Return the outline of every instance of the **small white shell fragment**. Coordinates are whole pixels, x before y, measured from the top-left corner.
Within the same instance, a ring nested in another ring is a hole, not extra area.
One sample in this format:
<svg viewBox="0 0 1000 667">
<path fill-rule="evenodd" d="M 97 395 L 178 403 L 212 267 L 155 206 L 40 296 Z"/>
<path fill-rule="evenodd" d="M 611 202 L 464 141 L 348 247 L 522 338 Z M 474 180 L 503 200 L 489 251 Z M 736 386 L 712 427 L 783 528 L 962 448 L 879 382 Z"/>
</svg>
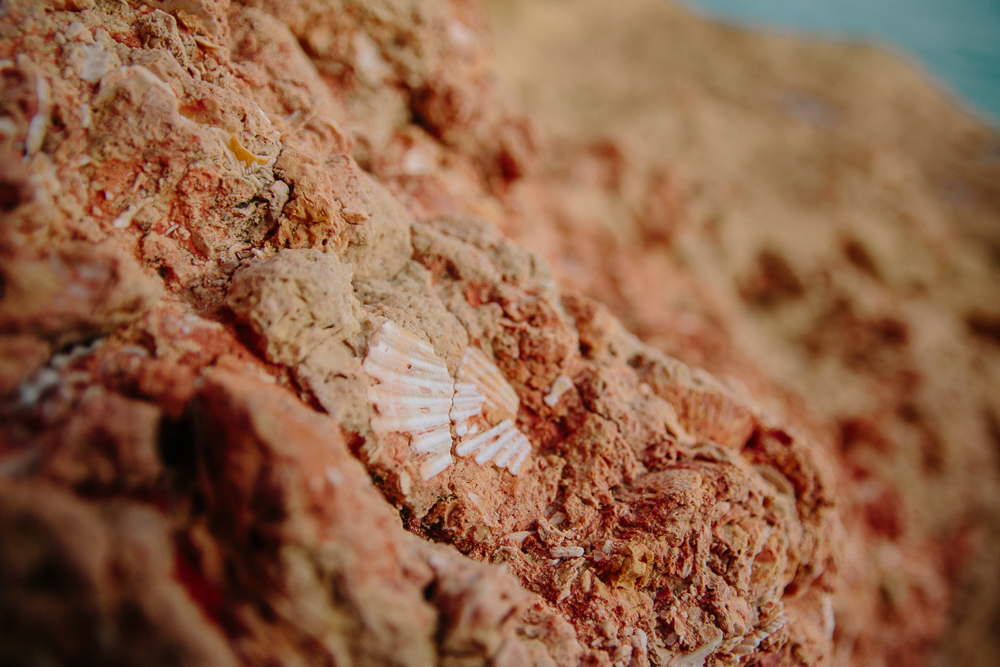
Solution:
<svg viewBox="0 0 1000 667">
<path fill-rule="evenodd" d="M 577 546 L 569 546 L 567 547 L 554 547 L 550 548 L 550 555 L 554 558 L 576 558 L 584 556 L 584 551 L 583 547 Z"/>
<path fill-rule="evenodd" d="M 461 442 L 456 449 L 457 454 L 464 457 L 474 454 L 476 463 L 482 465 L 492 460 L 497 467 L 506 468 L 516 476 L 531 450 L 531 443 L 514 425 L 512 420 L 508 419 L 479 435 Z"/>
<path fill-rule="evenodd" d="M 339 487 L 343 481 L 343 475 L 337 468 L 330 466 L 325 469 L 325 477 L 332 487 Z"/>
<path fill-rule="evenodd" d="M 359 32 L 354 35 L 353 44 L 355 55 L 355 64 L 357 72 L 363 81 L 371 85 L 376 85 L 392 73 L 392 67 L 382 57 L 379 46 L 365 33 Z"/>
<path fill-rule="evenodd" d="M 48 127 L 51 110 L 51 98 L 49 85 L 46 79 L 40 74 L 36 74 L 37 111 L 29 122 L 25 144 L 26 155 L 34 155 L 41 147 Z"/>
<path fill-rule="evenodd" d="M 771 621 L 747 636 L 730 652 L 735 656 L 743 656 L 753 651 L 767 638 L 785 626 L 787 620 L 783 612 Z"/>
<path fill-rule="evenodd" d="M 105 51 L 102 44 L 99 41 L 83 47 L 84 54 L 84 58 L 79 76 L 82 79 L 90 83 L 95 83 L 101 79 L 108 71 L 110 63 L 110 53 Z"/>
<path fill-rule="evenodd" d="M 554 382 L 549 393 L 543 400 L 548 406 L 553 407 L 557 404 L 562 395 L 567 391 L 573 387 L 573 383 L 571 379 L 564 375 L 560 375 Z"/>
<path fill-rule="evenodd" d="M 452 464 L 450 422 L 454 384 L 444 363 L 428 343 L 407 332 L 391 321 L 387 321 L 375 335 L 363 364 L 363 369 L 380 383 L 367 389 L 367 397 L 376 407 L 379 413 L 370 423 L 375 432 L 402 432 L 411 436 L 411 449 L 416 453 L 431 454 L 420 468 L 421 477 L 426 481 Z"/>
<path fill-rule="evenodd" d="M 697 649 L 689 653 L 685 654 L 676 655 L 670 663 L 671 666 L 677 665 L 679 667 L 703 667 L 708 656 L 712 654 L 719 646 L 722 642 L 724 636 L 721 630 L 716 628 L 709 631 L 713 633 L 713 637 L 706 643 Z"/>
<path fill-rule="evenodd" d="M 621 645 L 617 648 L 611 658 L 612 665 L 615 667 L 624 667 L 629 664 L 630 664 L 633 650 L 632 645 Z"/>
<path fill-rule="evenodd" d="M 515 532 L 509 533 L 506 537 L 510 539 L 520 546 L 522 545 L 527 538 L 531 536 L 536 535 L 536 531 L 519 531 Z"/>
<path fill-rule="evenodd" d="M 398 486 L 401 493 L 405 496 L 409 495 L 411 488 L 411 483 L 412 481 L 409 474 L 406 473 L 406 471 L 402 471 L 399 476 L 398 482 Z"/>
<path fill-rule="evenodd" d="M 134 215 L 138 212 L 139 208 L 135 204 L 131 205 L 113 221 L 112 226 L 117 229 L 124 229 L 130 226 Z"/>
<path fill-rule="evenodd" d="M 68 40 L 74 39 L 82 33 L 87 28 L 80 22 L 74 22 L 76 21 L 70 23 L 64 32 L 64 37 Z"/>
<path fill-rule="evenodd" d="M 499 412 L 502 419 L 512 419 L 516 418 L 520 405 L 519 397 L 493 362 L 480 350 L 474 347 L 468 347 L 459 365 L 456 379 L 476 385 L 485 397 L 485 405 Z"/>
<path fill-rule="evenodd" d="M 835 615 L 831 595 L 824 595 L 822 599 L 823 607 L 823 625 L 824 633 L 828 639 L 832 639 L 835 633 L 836 625 Z"/>
</svg>

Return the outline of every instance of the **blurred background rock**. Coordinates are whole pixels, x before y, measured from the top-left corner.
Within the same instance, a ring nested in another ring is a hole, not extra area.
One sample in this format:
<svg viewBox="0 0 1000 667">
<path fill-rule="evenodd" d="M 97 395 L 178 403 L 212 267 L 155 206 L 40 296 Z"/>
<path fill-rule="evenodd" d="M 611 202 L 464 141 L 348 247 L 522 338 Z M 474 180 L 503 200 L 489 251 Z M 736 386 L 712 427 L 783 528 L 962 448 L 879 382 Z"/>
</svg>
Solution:
<svg viewBox="0 0 1000 667">
<path fill-rule="evenodd" d="M 704 0 L 704 10 L 733 12 L 725 23 L 710 21 L 689 8 L 661 0 L 490 0 L 500 78 L 543 127 L 555 157 L 545 166 L 553 181 L 592 181 L 591 190 L 566 188 L 556 234 L 533 227 L 511 231 L 519 241 L 548 258 L 562 283 L 603 300 L 637 335 L 675 356 L 745 381 L 757 397 L 769 393 L 723 351 L 733 348 L 806 404 L 840 462 L 842 511 L 849 535 L 840 594 L 834 602 L 837 650 L 832 662 L 839 665 L 1000 664 L 1000 353 L 1000 140 L 988 116 L 995 118 L 999 5 L 983 0 L 968 3 L 746 2 Z M 733 16 L 782 28 L 763 32 L 736 27 Z M 877 34 L 927 59 L 925 66 L 896 48 L 875 45 Z M 678 276 L 691 274 L 708 299 L 699 298 Z"/>
</svg>

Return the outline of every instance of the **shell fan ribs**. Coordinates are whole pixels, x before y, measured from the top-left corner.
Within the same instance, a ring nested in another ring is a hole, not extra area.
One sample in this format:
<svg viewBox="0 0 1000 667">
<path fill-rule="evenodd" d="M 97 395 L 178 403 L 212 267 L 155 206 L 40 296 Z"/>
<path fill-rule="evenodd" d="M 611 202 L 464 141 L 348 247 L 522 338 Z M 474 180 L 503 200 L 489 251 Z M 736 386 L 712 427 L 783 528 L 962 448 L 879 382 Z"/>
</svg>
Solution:
<svg viewBox="0 0 1000 667">
<path fill-rule="evenodd" d="M 461 441 L 456 450 L 461 457 L 475 455 L 476 464 L 483 465 L 489 462 L 516 475 L 531 451 L 531 442 L 513 425 L 520 403 L 517 393 L 506 381 L 497 367 L 478 349 L 469 347 L 459 365 L 457 382 L 452 379 L 444 362 L 435 353 L 432 346 L 389 320 L 375 333 L 362 367 L 377 383 L 367 389 L 367 397 L 377 411 L 371 422 L 372 430 L 378 433 L 400 432 L 409 435 L 411 451 L 427 456 L 420 466 L 420 474 L 426 481 L 452 465 L 452 428 Z M 499 418 L 500 423 L 480 434 L 476 434 L 483 417 L 489 425 Z"/>
<path fill-rule="evenodd" d="M 371 427 L 376 433 L 403 432 L 411 435 L 411 449 L 416 453 L 430 455 L 420 468 L 421 475 L 426 481 L 452 464 L 451 414 L 454 392 L 454 384 L 444 363 L 428 343 L 407 332 L 391 321 L 387 321 L 376 334 L 363 364 L 364 370 L 380 383 L 367 389 L 368 400 L 376 405 L 378 415 L 372 419 Z"/>
<path fill-rule="evenodd" d="M 508 419 L 479 435 L 465 440 L 458 445 L 456 452 L 463 457 L 475 454 L 475 462 L 481 466 L 490 460 L 498 467 L 506 468 L 516 476 L 531 450 L 530 441 L 514 425 L 512 420 Z"/>
<path fill-rule="evenodd" d="M 475 385 L 485 397 L 485 404 L 487 408 L 496 411 L 501 420 L 516 418 L 520 405 L 520 400 L 515 390 L 511 387 L 495 364 L 480 350 L 474 347 L 468 347 L 459 365 L 457 372 L 457 380 Z"/>
</svg>

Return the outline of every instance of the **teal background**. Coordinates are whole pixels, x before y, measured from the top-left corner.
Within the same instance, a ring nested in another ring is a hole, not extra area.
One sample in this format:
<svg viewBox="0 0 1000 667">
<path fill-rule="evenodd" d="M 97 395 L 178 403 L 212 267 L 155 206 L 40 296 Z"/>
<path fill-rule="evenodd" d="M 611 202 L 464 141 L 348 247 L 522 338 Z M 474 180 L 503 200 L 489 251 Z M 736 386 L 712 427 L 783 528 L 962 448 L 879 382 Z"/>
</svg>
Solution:
<svg viewBox="0 0 1000 667">
<path fill-rule="evenodd" d="M 1000 127 L 1000 0 L 687 0 L 688 4 L 708 15 L 729 23 L 747 24 L 764 29 L 781 28 L 783 32 L 803 32 L 873 42 L 887 42 L 916 57 L 946 90 L 950 90 L 968 109 L 996 127 Z"/>
</svg>

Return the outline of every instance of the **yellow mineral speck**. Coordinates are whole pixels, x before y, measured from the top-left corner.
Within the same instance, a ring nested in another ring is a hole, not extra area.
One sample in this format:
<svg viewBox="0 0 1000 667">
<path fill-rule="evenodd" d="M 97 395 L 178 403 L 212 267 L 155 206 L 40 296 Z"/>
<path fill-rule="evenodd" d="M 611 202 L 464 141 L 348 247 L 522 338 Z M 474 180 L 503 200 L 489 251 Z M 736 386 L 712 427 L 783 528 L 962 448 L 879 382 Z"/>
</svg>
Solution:
<svg viewBox="0 0 1000 667">
<path fill-rule="evenodd" d="M 237 158 L 248 168 L 256 164 L 261 165 L 266 163 L 267 159 L 256 155 L 246 149 L 235 135 L 230 135 L 228 147 Z"/>
</svg>

